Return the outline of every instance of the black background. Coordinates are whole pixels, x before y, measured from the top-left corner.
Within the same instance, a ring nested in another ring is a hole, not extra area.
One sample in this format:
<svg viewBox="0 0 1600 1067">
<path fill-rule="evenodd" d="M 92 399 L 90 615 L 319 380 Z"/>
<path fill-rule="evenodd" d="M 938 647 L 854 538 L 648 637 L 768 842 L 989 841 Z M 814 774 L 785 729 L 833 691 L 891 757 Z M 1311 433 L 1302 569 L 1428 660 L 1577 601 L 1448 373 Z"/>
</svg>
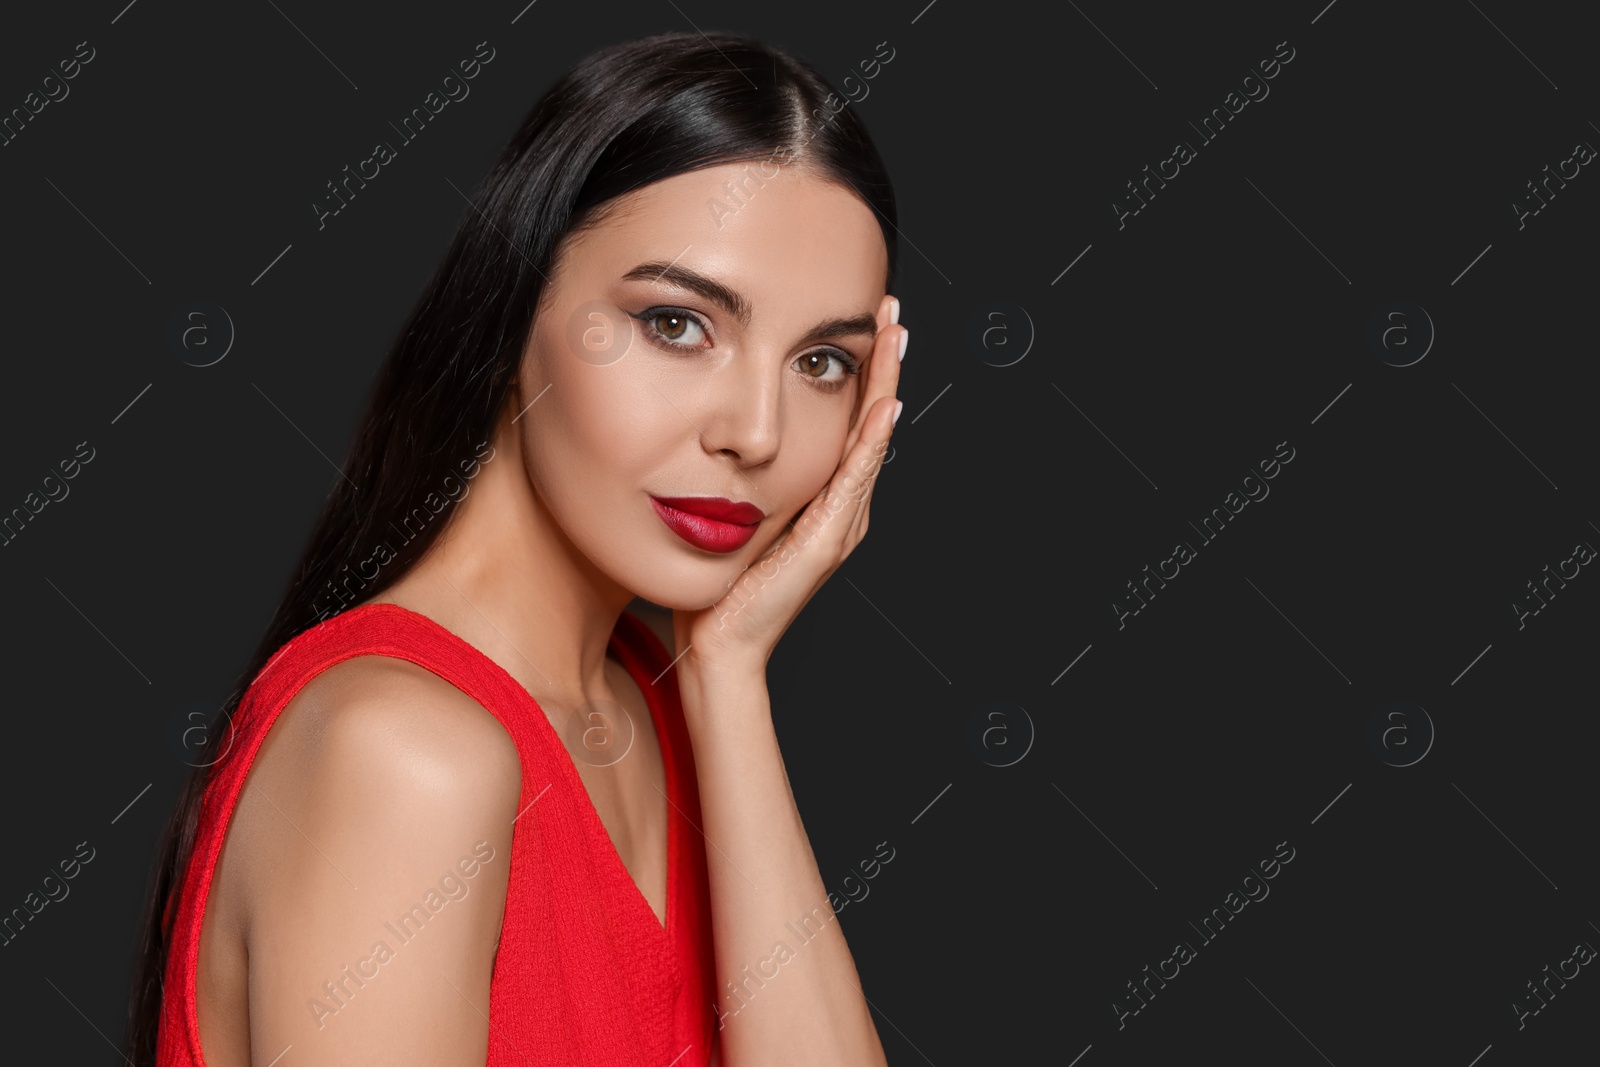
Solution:
<svg viewBox="0 0 1600 1067">
<path fill-rule="evenodd" d="M 915 334 L 899 390 L 905 406 L 866 540 L 793 626 L 770 664 L 778 735 L 826 884 L 834 889 L 885 840 L 896 856 L 840 914 L 892 1063 L 1150 1064 L 1180 1057 L 1260 1064 L 1547 1064 L 1593 1047 L 1600 989 L 1587 967 L 1520 1029 L 1512 1005 L 1584 940 L 1600 946 L 1594 819 L 1596 578 L 1585 568 L 1520 627 L 1512 605 L 1582 542 L 1600 545 L 1590 377 L 1597 179 L 1587 166 L 1520 228 L 1512 205 L 1581 141 L 1600 145 L 1592 42 L 1570 6 L 1474 2 L 1191 5 L 661 2 L 319 6 L 113 1 L 4 14 L 0 110 L 7 114 L 85 39 L 96 56 L 0 155 L 6 233 L 0 513 L 9 514 L 84 440 L 95 458 L 0 554 L 5 624 L 4 915 L 84 840 L 96 857 L 0 954 L 6 1044 L 32 1037 L 72 1063 L 117 1063 L 139 906 L 154 848 L 184 772 L 184 715 L 221 699 L 261 633 L 342 457 L 376 366 L 504 140 L 558 73 L 601 44 L 666 29 L 737 29 L 797 53 L 837 84 L 885 40 L 895 51 L 857 107 L 891 168 L 900 204 L 903 320 Z M 310 203 L 483 40 L 497 53 L 461 100 L 319 232 Z M 224 307 L 236 334 L 226 358 L 207 368 L 171 341 L 169 322 L 197 301 Z M 1210 545 L 1191 530 L 1283 441 L 1295 457 Z M 1190 131 L 1282 41 L 1295 55 L 1211 144 Z M 1284 841 L 1295 856 L 1212 944 L 1191 930 Z M 1120 228 L 1113 204 L 1183 139 L 1197 157 Z M 1111 607 L 1184 539 L 1198 555 L 1134 617 Z M 1187 939 L 1198 954 L 1137 1016 L 1126 985 Z M 1420 708 L 1387 748 L 1371 743 L 1373 718 L 1395 699 Z M 1407 349 L 1373 344 L 1370 320 L 1404 301 Z"/>
</svg>

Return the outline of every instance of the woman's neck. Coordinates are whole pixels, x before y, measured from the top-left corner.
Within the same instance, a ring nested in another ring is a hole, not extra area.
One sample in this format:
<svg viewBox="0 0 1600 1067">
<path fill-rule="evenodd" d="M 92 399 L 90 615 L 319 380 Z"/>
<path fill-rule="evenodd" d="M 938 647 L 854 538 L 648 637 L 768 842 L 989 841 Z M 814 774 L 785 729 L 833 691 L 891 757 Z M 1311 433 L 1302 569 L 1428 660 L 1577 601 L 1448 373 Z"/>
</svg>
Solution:
<svg viewBox="0 0 1600 1067">
<path fill-rule="evenodd" d="M 392 602 L 431 618 L 482 651 L 532 693 L 576 701 L 608 696 L 604 665 L 610 634 L 634 594 L 605 576 L 571 542 L 536 498 L 523 467 L 517 434 L 501 432 L 494 441 L 496 450 L 447 514 L 449 525 L 407 575 L 367 602 Z"/>
</svg>

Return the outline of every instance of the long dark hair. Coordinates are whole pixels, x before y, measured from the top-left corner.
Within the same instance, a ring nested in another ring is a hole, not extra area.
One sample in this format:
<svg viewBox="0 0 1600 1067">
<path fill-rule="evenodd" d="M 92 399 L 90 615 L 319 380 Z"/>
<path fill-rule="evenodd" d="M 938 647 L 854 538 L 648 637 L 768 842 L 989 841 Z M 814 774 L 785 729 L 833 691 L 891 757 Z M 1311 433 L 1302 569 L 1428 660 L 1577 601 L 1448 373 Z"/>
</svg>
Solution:
<svg viewBox="0 0 1600 1067">
<path fill-rule="evenodd" d="M 243 696 L 286 643 L 318 622 L 385 590 L 421 558 L 448 523 L 424 521 L 404 543 L 394 536 L 426 497 L 468 469 L 470 449 L 489 439 L 508 396 L 546 279 L 568 239 L 603 216 L 597 209 L 624 193 L 687 171 L 730 162 L 796 163 L 851 188 L 876 211 L 887 244 L 890 285 L 896 264 L 896 207 L 885 167 L 860 120 L 812 66 L 771 47 L 732 33 L 672 32 L 614 45 L 591 54 L 562 77 L 532 108 L 463 214 L 452 243 L 389 350 L 343 467 L 278 607 L 216 722 L 228 730 Z M 163 838 L 147 898 L 129 1008 L 128 1053 L 136 1064 L 154 1063 L 169 942 L 166 913 L 188 863 L 214 758 L 190 772 Z M 356 565 L 380 542 L 394 551 L 371 578 Z"/>
</svg>

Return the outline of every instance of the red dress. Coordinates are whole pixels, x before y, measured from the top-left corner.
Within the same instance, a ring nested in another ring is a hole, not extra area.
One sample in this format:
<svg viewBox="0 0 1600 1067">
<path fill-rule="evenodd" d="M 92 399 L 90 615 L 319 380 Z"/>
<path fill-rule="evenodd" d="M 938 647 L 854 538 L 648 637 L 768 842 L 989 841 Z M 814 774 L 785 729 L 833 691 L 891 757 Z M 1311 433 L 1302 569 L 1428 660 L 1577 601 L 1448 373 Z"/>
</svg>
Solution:
<svg viewBox="0 0 1600 1067">
<path fill-rule="evenodd" d="M 252 682 L 222 743 L 228 746 L 207 786 L 191 860 L 167 909 L 171 930 L 157 1058 L 158 1067 L 203 1067 L 195 995 L 200 930 L 207 893 L 232 812 L 254 756 L 278 713 L 306 682 L 329 666 L 359 654 L 383 655 L 415 662 L 450 682 L 496 716 L 514 740 L 522 765 L 520 815 L 514 823 L 503 930 L 491 978 L 487 1067 L 626 1065 L 632 1067 L 704 1067 L 709 1059 L 716 1013 L 708 881 L 691 747 L 668 652 L 650 627 L 624 611 L 607 646 L 645 693 L 662 751 L 669 808 L 667 901 L 665 929 L 625 868 L 559 736 L 531 695 L 492 659 L 435 621 L 392 603 L 354 607 L 293 638 Z"/>
</svg>

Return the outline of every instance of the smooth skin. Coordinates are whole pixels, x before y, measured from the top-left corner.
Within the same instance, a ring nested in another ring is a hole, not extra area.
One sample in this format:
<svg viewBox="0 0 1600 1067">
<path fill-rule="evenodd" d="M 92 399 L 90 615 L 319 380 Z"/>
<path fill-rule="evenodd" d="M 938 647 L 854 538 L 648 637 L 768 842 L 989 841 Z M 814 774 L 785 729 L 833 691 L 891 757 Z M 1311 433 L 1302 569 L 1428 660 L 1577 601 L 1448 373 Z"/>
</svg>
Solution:
<svg viewBox="0 0 1600 1067">
<path fill-rule="evenodd" d="M 605 649 L 620 614 L 632 604 L 671 649 L 695 757 L 706 837 L 721 1022 L 711 1060 L 727 1067 L 778 1064 L 883 1064 L 883 1051 L 846 942 L 833 914 L 778 751 L 764 671 L 779 637 L 867 532 L 872 491 L 890 435 L 906 331 L 884 286 L 888 258 L 874 211 L 852 192 L 793 163 L 759 171 L 738 163 L 679 175 L 628 194 L 593 228 L 563 248 L 527 341 L 518 382 L 494 430 L 493 447 L 430 553 L 375 601 L 393 602 L 432 618 L 492 658 L 532 694 L 558 731 L 623 862 L 658 919 L 665 911 L 668 818 L 661 753 L 642 691 Z M 427 670 L 399 659 L 362 655 L 323 671 L 287 704 L 258 752 L 226 837 L 202 925 L 198 990 L 200 1036 L 208 1067 L 382 1063 L 481 1066 L 487 1053 L 489 988 L 506 896 L 512 827 L 521 794 L 521 766 L 511 738 L 489 711 Z M 659 521 L 647 494 L 750 500 L 767 513 L 753 540 L 732 554 L 691 547 Z M 493 851 L 415 939 L 401 946 L 384 928 L 473 852 Z M 625 757 L 601 767 L 585 731 L 568 729 L 574 713 L 604 703 L 621 709 L 633 739 Z M 742 981 L 806 915 L 822 928 L 739 1010 L 724 983 Z M 318 1018 L 308 1004 L 349 968 L 373 973 L 336 1013 Z M 733 310 L 660 267 L 668 264 L 715 281 L 743 301 Z M 746 192 L 737 212 L 712 211 L 732 180 Z M 381 939 L 394 951 L 389 961 L 361 965 Z M 855 332 L 812 333 L 817 323 L 854 321 Z M 854 357 L 861 373 L 849 376 L 832 351 Z"/>
</svg>

